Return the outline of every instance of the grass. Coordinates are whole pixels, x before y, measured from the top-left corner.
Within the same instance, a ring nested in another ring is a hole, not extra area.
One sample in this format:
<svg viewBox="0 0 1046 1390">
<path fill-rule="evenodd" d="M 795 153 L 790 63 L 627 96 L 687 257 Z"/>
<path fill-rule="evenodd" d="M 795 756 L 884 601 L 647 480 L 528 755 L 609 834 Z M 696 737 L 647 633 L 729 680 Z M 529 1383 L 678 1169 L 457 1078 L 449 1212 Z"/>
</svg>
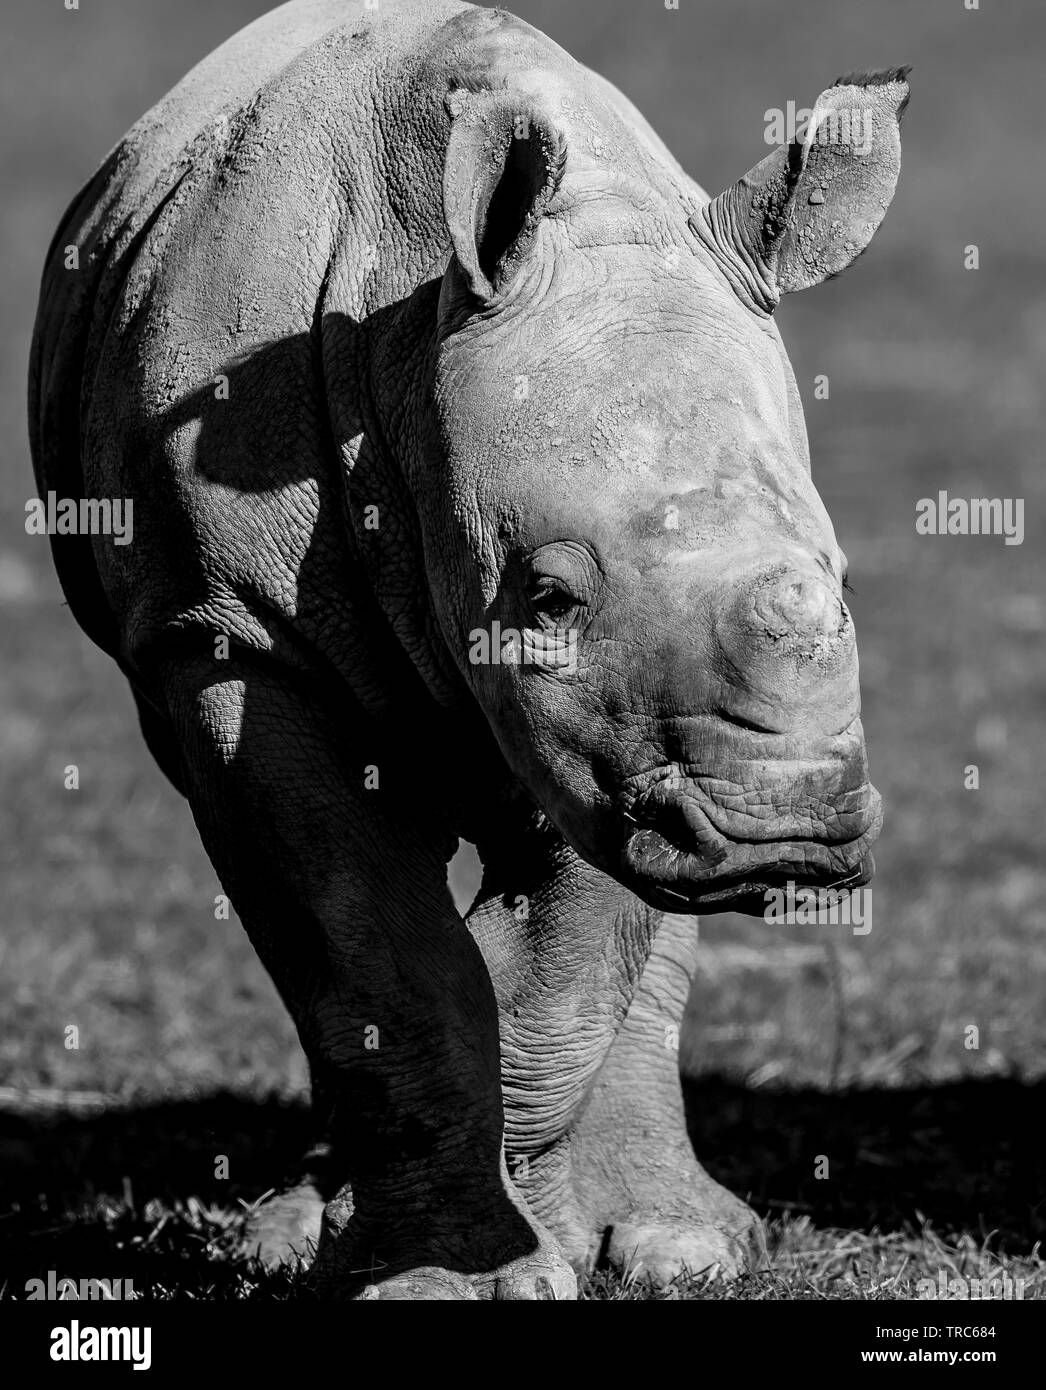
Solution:
<svg viewBox="0 0 1046 1390">
<path fill-rule="evenodd" d="M 908 1300 L 921 1298 L 920 1281 L 930 1280 L 937 1291 L 954 1279 L 1009 1279 L 1012 1298 L 1046 1301 L 1046 1263 L 1036 1255 L 1002 1259 L 987 1240 L 979 1245 L 970 1235 L 949 1243 L 928 1226 L 887 1234 L 815 1227 L 807 1216 L 783 1217 L 762 1224 L 763 1262 L 755 1271 L 735 1280 L 723 1280 L 715 1272 L 682 1275 L 667 1288 L 654 1290 L 641 1278 L 599 1269 L 581 1278 L 579 1293 L 583 1301 L 850 1300 Z M 41 1206 L 33 1216 L 39 1225 L 29 1232 L 36 1256 L 26 1278 L 46 1278 L 49 1269 L 61 1277 L 131 1278 L 137 1297 L 152 1300 L 237 1300 L 282 1301 L 308 1296 L 301 1266 L 270 1271 L 242 1253 L 241 1232 L 246 1210 L 192 1197 L 167 1204 L 154 1199 L 138 1206 L 129 1185 L 124 1196 L 98 1197 L 56 1218 Z M 0 1289 L 0 1300 L 24 1297 L 23 1272 Z"/>
<path fill-rule="evenodd" d="M 737 1285 L 697 1281 L 674 1298 L 906 1298 L 920 1276 L 991 1261 L 1041 1296 L 1046 1160 L 1032 1119 L 1042 1113 L 1046 1047 L 1046 865 L 1042 857 L 1046 732 L 1046 554 L 1041 542 L 1046 324 L 1039 185 L 1020 173 L 1038 166 L 1038 130 L 1024 112 L 1046 14 L 1030 0 L 967 15 L 953 2 L 796 0 L 786 25 L 768 24 L 757 0 L 713 0 L 662 19 L 660 7 L 518 2 L 515 8 L 621 84 L 713 191 L 759 158 L 763 109 L 792 97 L 804 105 L 838 72 L 866 63 L 915 63 L 900 193 L 874 245 L 850 275 L 783 305 L 779 316 L 806 405 L 816 481 L 850 561 L 871 766 L 886 807 L 871 932 L 861 938 L 725 915 L 701 921 L 702 954 L 680 1046 L 696 1148 L 711 1171 L 764 1217 L 768 1266 Z M 111 142 L 200 55 L 266 3 L 183 3 L 107 0 L 76 12 L 28 6 L 14 27 L 0 109 L 26 137 L 5 147 L 3 319 L 0 341 L 0 670 L 0 871 L 4 882 L 0 988 L 0 1282 L 12 1299 L 35 1271 L 130 1274 L 157 1297 L 292 1297 L 294 1277 L 262 1275 L 236 1253 L 237 1224 L 303 1147 L 305 1064 L 288 1019 L 237 923 L 214 920 L 215 880 L 185 806 L 149 761 L 120 675 L 79 633 L 61 602 L 45 548 L 23 533 L 23 502 L 32 492 L 24 430 L 24 373 L 41 255 L 68 198 Z M 915 502 L 943 488 L 953 495 L 1024 497 L 1029 535 L 1019 548 L 990 537 L 916 537 Z M 636 1300 L 645 1291 L 598 1273 L 585 1296 Z M 982 270 L 962 270 L 962 247 L 981 245 Z M 215 1155 L 231 1157 L 230 1182 L 214 1181 Z M 830 399 L 813 400 L 813 377 L 829 373 Z M 64 768 L 78 765 L 79 789 L 65 790 Z M 816 1156 L 828 1155 L 831 1177 L 814 1178 Z M 979 789 L 963 788 L 967 765 L 979 767 Z"/>
</svg>

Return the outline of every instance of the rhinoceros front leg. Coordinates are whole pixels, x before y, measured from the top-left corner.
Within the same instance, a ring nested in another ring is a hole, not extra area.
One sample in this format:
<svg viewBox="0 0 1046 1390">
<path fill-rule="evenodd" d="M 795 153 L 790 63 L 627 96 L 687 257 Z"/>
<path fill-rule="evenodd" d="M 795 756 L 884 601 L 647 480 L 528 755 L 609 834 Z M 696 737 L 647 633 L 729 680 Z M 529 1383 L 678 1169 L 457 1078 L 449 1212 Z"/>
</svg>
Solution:
<svg viewBox="0 0 1046 1390">
<path fill-rule="evenodd" d="M 572 1297 L 576 1286 L 570 1268 L 507 1180 L 504 1166 L 496 1002 L 483 959 L 449 899 L 440 836 L 392 809 L 385 794 L 364 790 L 364 751 L 354 748 L 305 680 L 285 678 L 249 663 L 166 667 L 162 683 L 182 755 L 186 790 L 206 848 L 261 957 L 293 1014 L 306 1053 L 333 1093 L 332 1135 L 352 1189 L 330 1205 L 311 1279 L 324 1296 L 405 1298 Z"/>
<path fill-rule="evenodd" d="M 685 1271 L 696 1273 L 716 1266 L 727 1278 L 743 1272 L 755 1254 L 758 1221 L 748 1207 L 709 1176 L 696 1158 L 688 1135 L 678 1065 L 678 1038 L 696 961 L 698 941 L 696 921 L 691 917 L 664 915 L 626 1018 L 599 1072 L 588 1103 L 578 1122 L 572 1156 L 575 1189 L 584 1193 L 599 1226 L 607 1233 L 606 1251 L 611 1264 L 663 1285 Z"/>
<path fill-rule="evenodd" d="M 581 859 L 551 830 L 532 828 L 492 838 L 480 846 L 486 860 L 483 888 L 467 920 L 488 961 L 499 1002 L 506 1115 L 505 1144 L 509 1172 L 534 1212 L 557 1236 L 576 1268 L 585 1268 L 604 1245 L 613 1264 L 664 1284 L 687 1269 L 698 1271 L 717 1264 L 728 1276 L 743 1268 L 756 1219 L 747 1207 L 710 1178 L 696 1160 L 688 1137 L 679 1078 L 676 1043 L 692 972 L 698 936 L 694 919 L 663 917 Z"/>
</svg>

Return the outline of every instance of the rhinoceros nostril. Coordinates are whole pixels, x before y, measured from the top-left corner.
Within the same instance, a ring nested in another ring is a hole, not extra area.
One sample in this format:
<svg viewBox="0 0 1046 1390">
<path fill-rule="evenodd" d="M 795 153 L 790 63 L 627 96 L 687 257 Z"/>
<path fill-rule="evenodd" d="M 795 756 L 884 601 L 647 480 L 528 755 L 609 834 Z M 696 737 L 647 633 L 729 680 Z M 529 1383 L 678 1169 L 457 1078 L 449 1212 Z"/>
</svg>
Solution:
<svg viewBox="0 0 1046 1390">
<path fill-rule="evenodd" d="M 825 584 L 818 579 L 793 574 L 784 576 L 759 591 L 753 601 L 754 610 L 770 631 L 777 635 L 835 636 L 843 625 L 843 611 L 839 600 Z"/>
<path fill-rule="evenodd" d="M 711 866 L 721 863 L 726 857 L 727 851 L 721 835 L 713 828 L 692 797 L 660 785 L 633 807 L 635 814 L 626 818 L 638 827 L 641 837 L 645 829 L 653 831 L 665 842 L 675 849 Z"/>
</svg>

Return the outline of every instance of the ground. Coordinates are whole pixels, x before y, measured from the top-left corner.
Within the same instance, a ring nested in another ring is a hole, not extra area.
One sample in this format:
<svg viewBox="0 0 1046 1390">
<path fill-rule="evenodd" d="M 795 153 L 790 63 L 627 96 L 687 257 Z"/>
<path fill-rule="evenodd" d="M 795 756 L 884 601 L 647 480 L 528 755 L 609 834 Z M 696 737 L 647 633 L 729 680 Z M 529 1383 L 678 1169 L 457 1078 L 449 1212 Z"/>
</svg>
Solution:
<svg viewBox="0 0 1046 1390">
<path fill-rule="evenodd" d="M 941 1270 L 976 1271 L 985 1249 L 1042 1296 L 1046 1187 L 1040 1135 L 1046 1032 L 1046 865 L 1042 853 L 1046 668 L 1041 385 L 1046 367 L 1046 281 L 1038 205 L 1039 132 L 1024 112 L 1046 14 L 1029 1 L 972 13 L 957 4 L 802 0 L 781 28 L 750 0 L 718 0 L 682 10 L 550 2 L 513 7 L 621 84 L 712 192 L 760 158 L 765 108 L 811 101 L 836 74 L 859 65 L 915 64 L 900 194 L 871 249 L 844 278 L 786 302 L 779 315 L 806 405 L 816 480 L 849 558 L 872 771 L 887 809 L 869 933 L 782 927 L 731 915 L 701 921 L 702 955 L 681 1047 L 694 1135 L 706 1166 L 766 1216 L 769 1269 L 732 1288 L 702 1282 L 674 1294 L 691 1297 L 899 1297 Z M 45 541 L 24 535 L 24 501 L 32 495 L 23 416 L 24 368 L 40 263 L 66 200 L 119 133 L 192 62 L 264 4 L 102 0 L 77 12 L 25 4 L 11 41 L 0 111 L 22 141 L 4 148 L 3 261 L 0 416 L 0 773 L 7 793 L 0 808 L 4 920 L 0 944 L 0 1283 L 11 1298 L 34 1273 L 129 1275 L 158 1295 L 288 1297 L 294 1278 L 260 1275 L 233 1254 L 237 1223 L 295 1153 L 303 1133 L 304 1063 L 286 1016 L 236 922 L 214 919 L 217 885 L 185 807 L 148 759 L 121 678 L 73 625 L 50 571 Z M 944 488 L 951 495 L 1025 498 L 1026 538 L 916 536 L 916 502 Z M 588 1296 L 641 1297 L 597 1275 Z M 828 374 L 829 399 L 814 398 L 816 375 Z M 979 247 L 980 269 L 965 269 L 968 246 Z M 229 1179 L 214 1178 L 219 1155 L 229 1157 Z"/>
<path fill-rule="evenodd" d="M 682 1279 L 660 1298 L 916 1298 L 919 1280 L 1008 1278 L 1023 1299 L 1046 1299 L 1046 1264 L 1030 1249 L 1029 1232 L 1040 1233 L 1046 1161 L 1037 1135 L 1043 1088 L 1024 1094 L 1017 1082 L 967 1082 L 931 1088 L 891 1087 L 826 1095 L 822 1090 L 771 1091 L 719 1082 L 691 1085 L 690 1103 L 709 1118 L 699 1129 L 714 1172 L 766 1215 L 763 1265 L 743 1280 Z M 299 1272 L 265 1273 L 241 1253 L 238 1239 L 249 1205 L 263 1196 L 273 1165 L 293 1161 L 306 1141 L 306 1111 L 299 1102 L 252 1096 L 244 1089 L 183 1101 L 109 1109 L 101 1094 L 65 1094 L 66 1117 L 57 1120 L 53 1095 L 1 1095 L 0 1150 L 9 1209 L 0 1221 L 2 1266 L 9 1281 L 0 1296 L 20 1297 L 29 1278 L 64 1277 L 130 1278 L 137 1293 L 153 1298 L 289 1298 L 300 1290 Z M 652 1297 L 642 1283 L 597 1272 L 582 1287 L 590 1299 Z M 839 1170 L 827 1180 L 814 1179 L 808 1160 L 813 1136 Z M 228 1159 L 229 1180 L 215 1179 L 216 1158 Z"/>
</svg>

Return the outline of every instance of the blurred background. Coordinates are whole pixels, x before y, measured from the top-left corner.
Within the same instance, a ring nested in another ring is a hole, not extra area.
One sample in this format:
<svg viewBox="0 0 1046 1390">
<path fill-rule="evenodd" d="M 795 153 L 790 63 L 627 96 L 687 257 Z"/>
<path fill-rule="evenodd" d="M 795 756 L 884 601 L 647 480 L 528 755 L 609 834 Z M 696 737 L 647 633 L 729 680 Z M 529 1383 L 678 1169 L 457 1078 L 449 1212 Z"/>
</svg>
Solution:
<svg viewBox="0 0 1046 1390">
<path fill-rule="evenodd" d="M 1046 862 L 1042 853 L 1046 774 L 1046 563 L 1042 534 L 1046 288 L 1041 129 L 1030 115 L 1043 71 L 1046 12 L 1035 0 L 1006 0 L 969 12 L 960 0 L 699 0 L 666 11 L 660 0 L 512 0 L 511 8 L 623 88 L 711 195 L 763 158 L 766 109 L 808 105 L 843 71 L 913 63 L 901 182 L 891 211 L 867 254 L 843 278 L 785 301 L 778 316 L 806 405 L 815 479 L 849 559 L 872 772 L 886 807 L 869 935 L 726 916 L 701 921 L 702 958 L 681 1047 L 704 1158 L 722 1178 L 778 1207 L 810 1210 L 811 1196 L 761 1187 L 791 1154 L 784 1130 L 834 1126 L 850 1147 L 854 1169 L 880 1179 L 865 1207 L 873 1215 L 896 1167 L 940 1172 L 942 1145 L 983 1144 L 995 1187 L 973 1216 L 1031 1235 L 1044 1221 L 1012 1127 L 1043 1073 L 1046 979 Z M 53 575 L 47 542 L 24 534 L 24 501 L 34 494 L 24 416 L 26 362 L 43 254 L 66 204 L 122 132 L 213 46 L 270 6 L 251 0 L 86 0 L 73 12 L 57 0 L 22 0 L 7 10 L 0 116 L 3 184 L 0 343 L 0 731 L 2 907 L 0 946 L 0 1109 L 71 1092 L 147 1102 L 231 1090 L 241 1097 L 300 1096 L 306 1068 L 288 1019 L 237 923 L 213 920 L 217 884 L 186 807 L 147 756 L 124 679 L 74 626 Z M 916 502 L 943 489 L 951 495 L 1026 498 L 1024 545 L 1005 546 L 1001 537 L 917 537 Z M 964 1195 L 939 1180 L 941 1203 L 974 1199 L 983 1178 L 972 1149 Z M 16 1167 L 31 1151 L 17 1134 L 0 1150 Z M 64 790 L 63 769 L 78 764 L 80 789 Z M 813 398 L 816 375 L 829 375 L 830 399 Z M 454 870 L 462 894 L 473 868 L 466 857 Z M 80 1028 L 79 1050 L 62 1045 L 68 1024 Z M 979 247 L 980 269 L 964 269 L 966 246 Z M 995 1158 L 1012 1141 L 1013 1165 L 1000 1172 Z M 979 768 L 979 789 L 963 788 L 969 764 Z M 1020 1178 L 1018 1205 L 1000 1193 Z"/>
</svg>

